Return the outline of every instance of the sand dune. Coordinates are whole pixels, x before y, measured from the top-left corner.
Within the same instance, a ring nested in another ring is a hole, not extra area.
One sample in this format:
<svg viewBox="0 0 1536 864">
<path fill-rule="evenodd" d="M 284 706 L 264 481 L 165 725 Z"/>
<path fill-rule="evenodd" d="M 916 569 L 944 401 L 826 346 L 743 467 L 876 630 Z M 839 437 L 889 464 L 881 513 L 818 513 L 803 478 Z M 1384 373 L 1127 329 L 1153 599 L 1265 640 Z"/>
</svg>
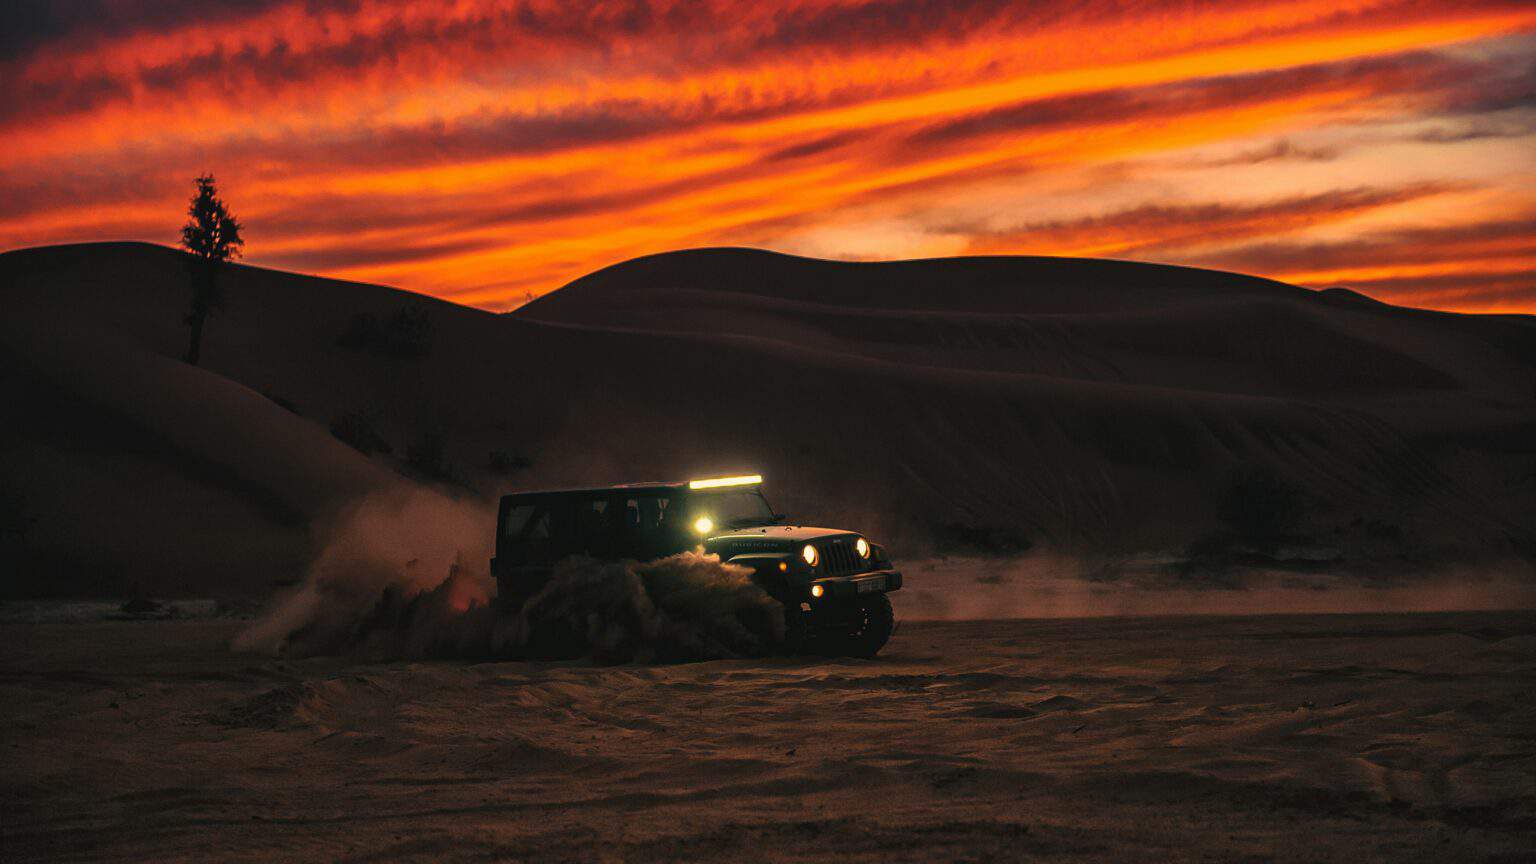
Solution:
<svg viewBox="0 0 1536 864">
<path fill-rule="evenodd" d="M 699 250 L 640 259 L 593 274 L 511 315 L 496 315 L 387 289 L 236 266 L 227 276 L 227 306 L 209 325 L 202 370 L 181 369 L 186 275 L 178 253 L 138 243 L 32 249 L 0 256 L 8 396 L 20 421 L 8 425 L 0 470 L 7 483 L 8 554 L 51 563 L 49 575 L 13 578 L 7 593 L 124 591 L 128 585 L 244 590 L 267 578 L 294 578 L 324 543 L 326 520 L 360 493 L 396 482 L 411 443 L 440 434 L 458 495 L 491 496 L 507 488 L 675 477 L 749 468 L 766 473 L 776 505 L 806 521 L 853 525 L 889 541 L 901 555 L 1045 548 L 1102 560 L 1203 549 L 1210 568 L 1285 552 L 1273 543 L 1258 552 L 1231 536 L 1221 511 L 1249 468 L 1283 480 L 1300 505 L 1283 532 L 1295 558 L 1394 574 L 1458 562 L 1529 558 L 1536 510 L 1536 323 L 1524 316 L 1460 316 L 1406 309 L 1231 274 L 1119 262 L 1008 258 L 844 265 L 743 250 Z M 361 314 L 385 323 L 405 308 L 426 315 L 432 332 L 421 353 L 345 345 Z M 394 453 L 365 459 L 329 439 L 328 426 L 347 413 L 364 416 Z M 103 513 L 124 514 L 131 539 L 93 544 Z M 217 549 L 250 549 L 221 574 Z M 528 457 L 533 467 L 507 471 L 510 457 Z M 156 556 L 134 554 L 144 537 Z"/>
</svg>

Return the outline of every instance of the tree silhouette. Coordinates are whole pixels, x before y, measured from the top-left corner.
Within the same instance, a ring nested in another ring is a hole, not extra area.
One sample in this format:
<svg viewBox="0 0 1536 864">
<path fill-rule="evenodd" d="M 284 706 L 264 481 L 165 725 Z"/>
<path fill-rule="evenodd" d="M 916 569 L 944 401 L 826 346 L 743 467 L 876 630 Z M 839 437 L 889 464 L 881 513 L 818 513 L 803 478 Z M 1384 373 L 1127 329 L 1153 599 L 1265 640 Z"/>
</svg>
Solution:
<svg viewBox="0 0 1536 864">
<path fill-rule="evenodd" d="M 203 327 L 208 315 L 223 304 L 216 279 L 221 265 L 230 258 L 239 255 L 244 242 L 240 235 L 241 226 L 218 195 L 213 175 L 206 174 L 196 178 L 197 190 L 190 203 L 187 223 L 183 226 L 181 244 L 191 254 L 192 296 L 186 323 L 191 327 L 186 362 L 196 366 L 200 358 Z"/>
</svg>

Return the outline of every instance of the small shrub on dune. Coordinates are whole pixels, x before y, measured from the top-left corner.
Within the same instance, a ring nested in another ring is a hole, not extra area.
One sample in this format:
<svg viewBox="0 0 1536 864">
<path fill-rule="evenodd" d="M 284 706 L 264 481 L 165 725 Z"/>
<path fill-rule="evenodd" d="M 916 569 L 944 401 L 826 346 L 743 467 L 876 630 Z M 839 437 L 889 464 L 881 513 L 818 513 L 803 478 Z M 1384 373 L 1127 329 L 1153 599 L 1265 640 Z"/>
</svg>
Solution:
<svg viewBox="0 0 1536 864">
<path fill-rule="evenodd" d="M 1217 515 L 1222 524 L 1242 539 L 1258 541 L 1279 539 L 1292 530 L 1303 512 L 1303 501 L 1299 488 L 1268 468 L 1257 466 L 1240 466 L 1233 473 L 1218 505 Z"/>
<path fill-rule="evenodd" d="M 532 461 L 527 456 L 500 449 L 489 451 L 487 463 L 487 470 L 493 474 L 504 475 L 509 475 L 532 467 Z"/>
<path fill-rule="evenodd" d="M 362 351 L 389 358 L 418 358 L 429 354 L 432 341 L 433 327 L 430 315 L 425 309 L 413 306 L 404 306 L 382 320 L 369 313 L 358 313 L 351 318 L 347 327 L 338 338 L 336 344 L 346 349 Z"/>
</svg>

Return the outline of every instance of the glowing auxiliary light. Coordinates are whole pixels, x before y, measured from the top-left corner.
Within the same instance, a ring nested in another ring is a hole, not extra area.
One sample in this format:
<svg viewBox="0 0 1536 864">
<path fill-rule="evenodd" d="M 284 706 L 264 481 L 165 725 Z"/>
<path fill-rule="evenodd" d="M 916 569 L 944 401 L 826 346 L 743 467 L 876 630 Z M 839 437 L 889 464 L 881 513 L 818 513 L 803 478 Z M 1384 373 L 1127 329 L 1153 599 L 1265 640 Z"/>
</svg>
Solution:
<svg viewBox="0 0 1536 864">
<path fill-rule="evenodd" d="M 689 481 L 689 488 L 694 490 L 760 484 L 764 481 L 761 475 L 744 475 L 732 477 L 693 480 Z"/>
<path fill-rule="evenodd" d="M 821 597 L 825 592 L 824 586 L 820 584 L 816 584 L 811 587 L 810 592 L 811 596 L 817 598 Z"/>
<path fill-rule="evenodd" d="M 697 519 L 693 524 L 694 529 L 700 534 L 708 534 L 714 527 L 714 523 L 709 517 L 705 516 Z"/>
</svg>

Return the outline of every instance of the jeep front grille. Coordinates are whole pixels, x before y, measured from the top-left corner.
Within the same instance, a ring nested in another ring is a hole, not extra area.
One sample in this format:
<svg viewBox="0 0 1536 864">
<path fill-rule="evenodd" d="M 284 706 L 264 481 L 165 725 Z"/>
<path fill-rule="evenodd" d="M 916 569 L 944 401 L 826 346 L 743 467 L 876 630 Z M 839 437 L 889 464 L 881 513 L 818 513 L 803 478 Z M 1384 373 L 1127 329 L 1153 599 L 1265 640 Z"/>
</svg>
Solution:
<svg viewBox="0 0 1536 864">
<path fill-rule="evenodd" d="M 822 557 L 822 571 L 828 575 L 836 576 L 854 573 L 861 569 L 862 562 L 858 556 L 851 538 L 839 538 L 817 544 L 818 549 Z"/>
</svg>

